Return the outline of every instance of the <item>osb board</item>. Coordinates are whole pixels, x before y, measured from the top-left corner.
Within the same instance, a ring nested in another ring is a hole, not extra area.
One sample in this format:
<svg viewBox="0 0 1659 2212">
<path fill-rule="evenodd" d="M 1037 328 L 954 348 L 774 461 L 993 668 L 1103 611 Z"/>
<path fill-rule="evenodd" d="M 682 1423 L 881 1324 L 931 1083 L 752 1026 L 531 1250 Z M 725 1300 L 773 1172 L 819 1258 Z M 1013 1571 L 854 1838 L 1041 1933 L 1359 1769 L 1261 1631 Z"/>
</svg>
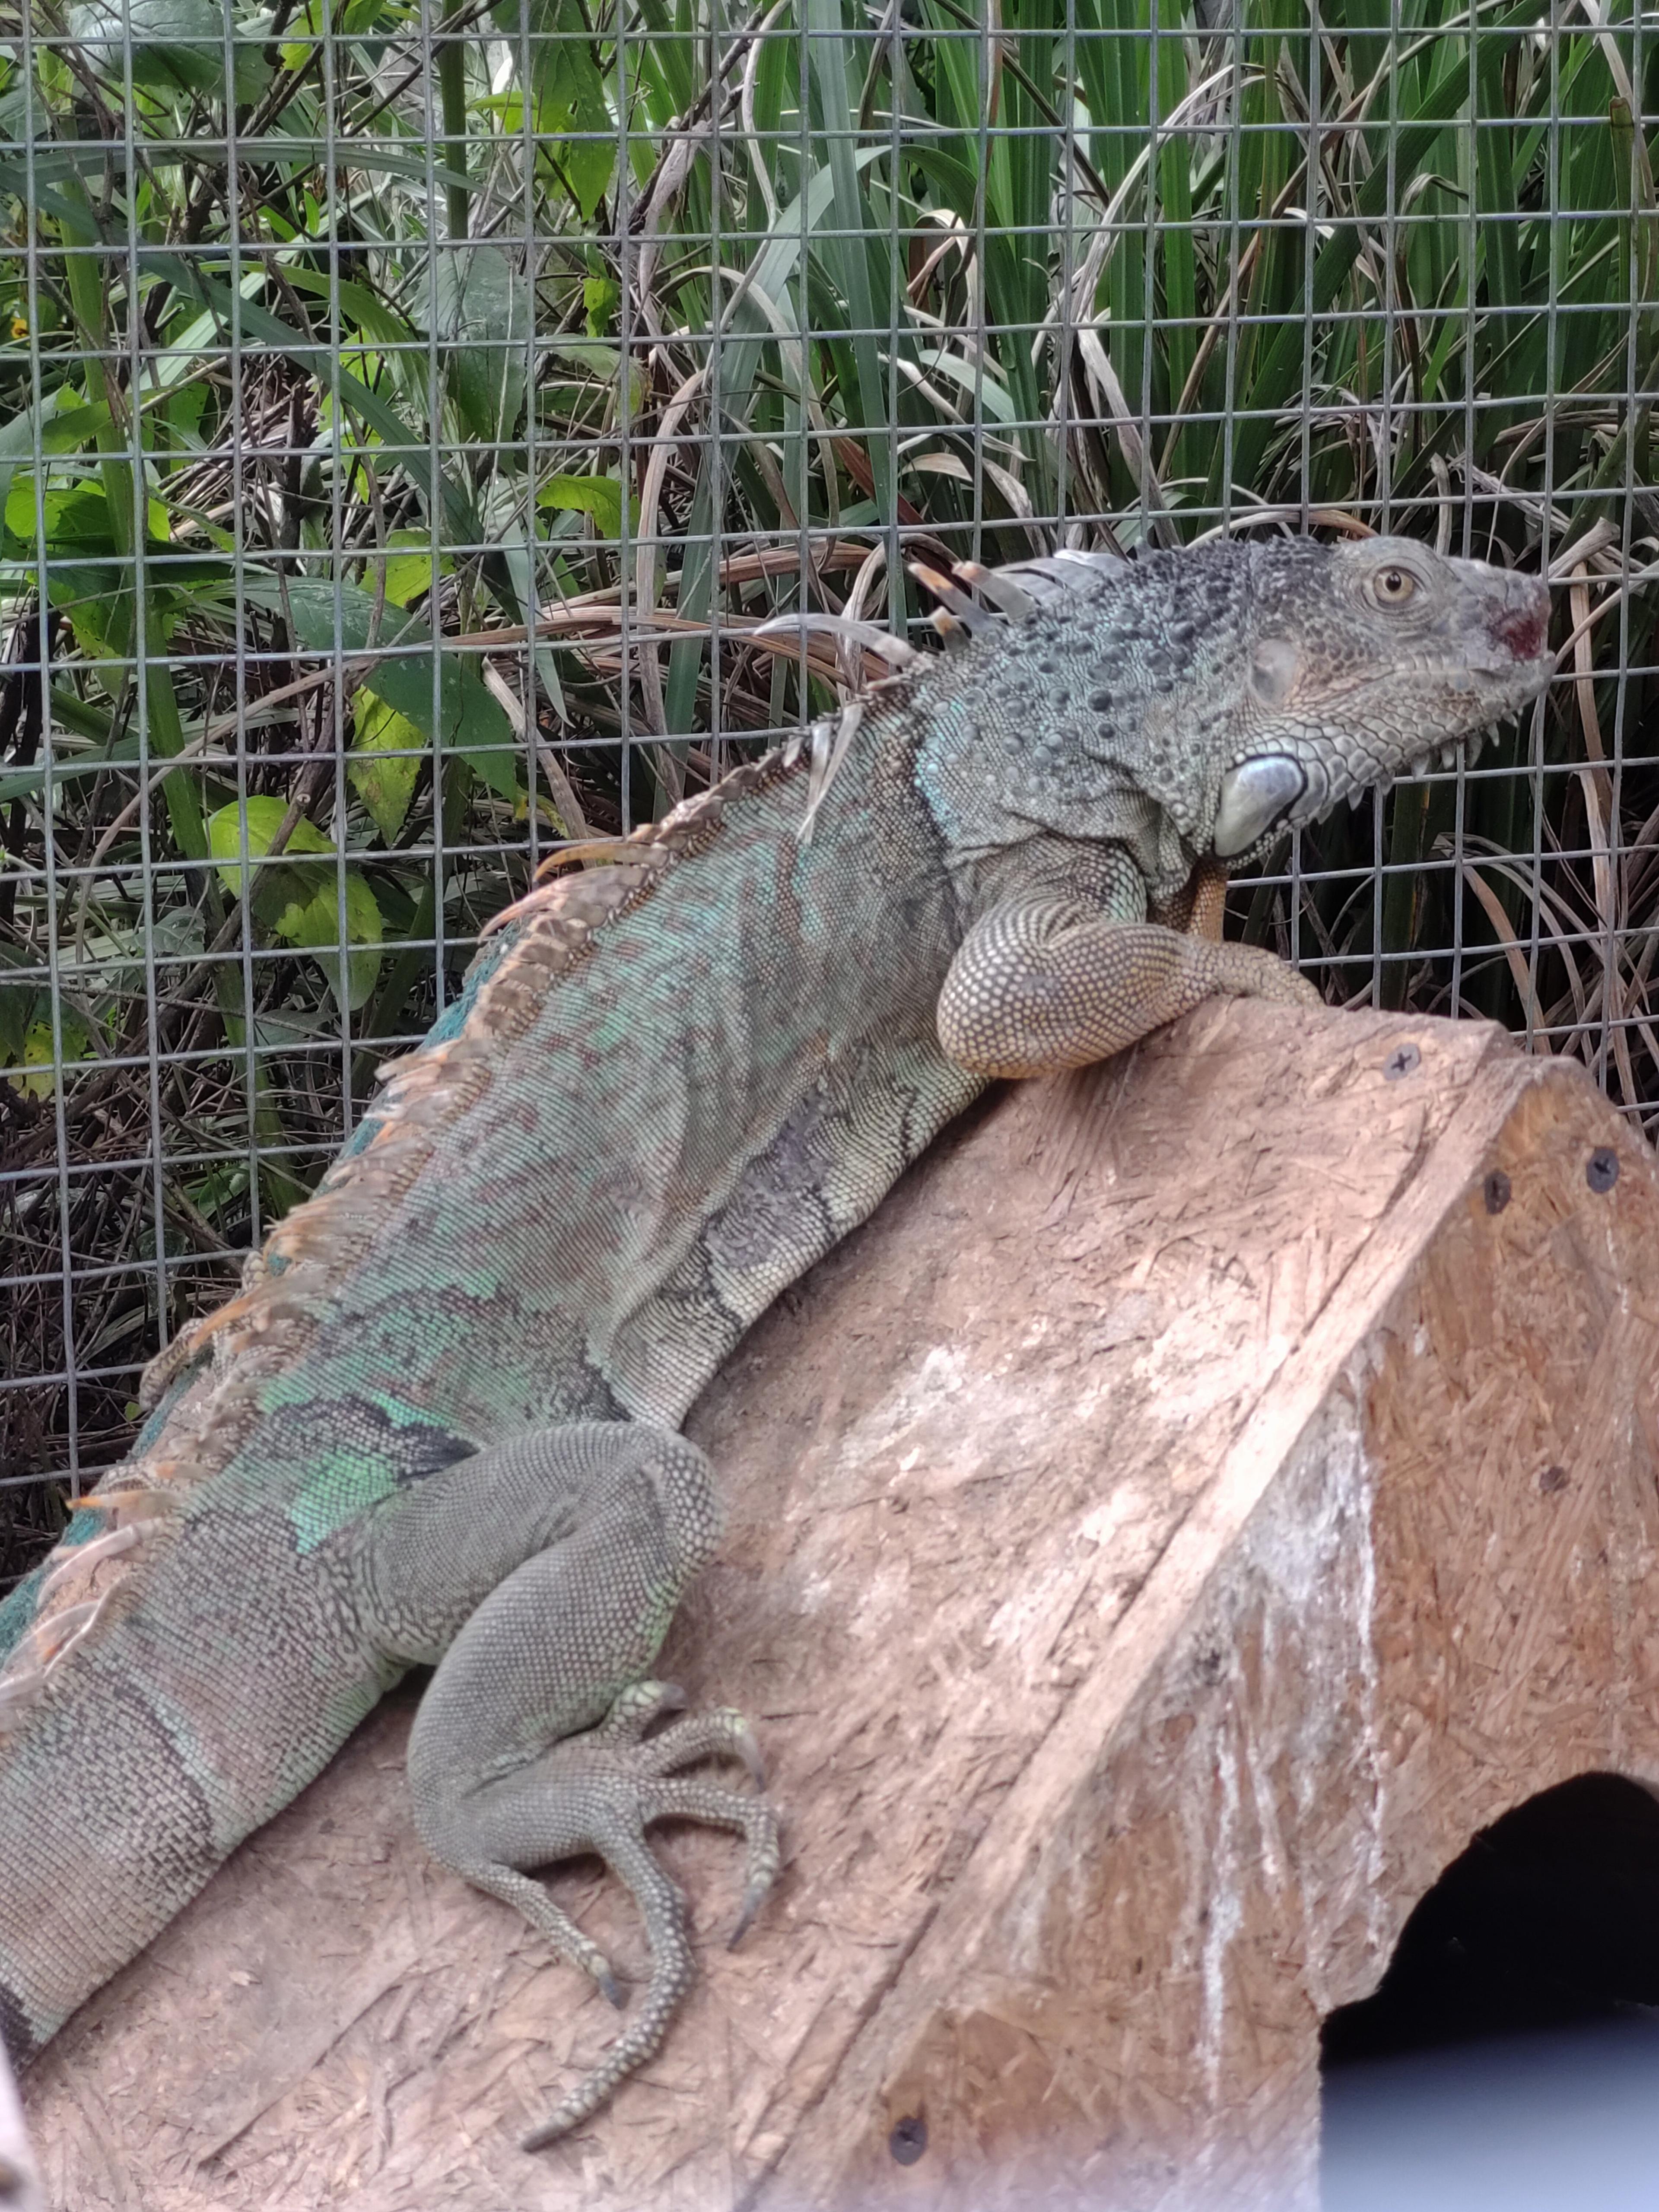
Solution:
<svg viewBox="0 0 1659 2212">
<path fill-rule="evenodd" d="M 767 2203 L 1043 2205 L 1310 2207 L 1316 2203 L 1318 2027 L 1325 2013 L 1374 1989 L 1411 1907 L 1480 1829 L 1534 1793 L 1598 1768 L 1659 1786 L 1659 1200 L 1650 1158 L 1574 1077 L 1554 1070 L 1519 1093 L 1474 1176 L 1335 1369 L 1321 1403 L 1171 1634 L 1159 1614 L 1158 1587 L 1246 1468 L 1247 1431 L 1043 1747 L 778 2168 Z M 1282 1406 L 1304 1355 L 1340 1336 L 1376 1249 L 1358 1263 L 1279 1377 Z M 886 2150 L 893 2121 L 920 2113 L 930 2130 L 927 2158 L 901 2174 Z M 1622 1170 L 1612 1192 L 1593 1190 L 1585 1170 L 1605 1147 Z M 1440 1206 L 1443 1158 L 1429 1162 L 1414 1198 Z"/>
<path fill-rule="evenodd" d="M 1516 1388 L 1501 1331 L 1477 1376 L 1394 1310 L 1425 1296 L 1450 1230 L 1541 1237 L 1546 1256 L 1610 1291 L 1630 1253 L 1594 1243 L 1652 1197 L 1638 1150 L 1598 1212 L 1558 1160 L 1523 1208 L 1540 1139 L 1578 1120 L 1606 1143 L 1610 1116 L 1571 1075 L 1526 1064 L 1487 1029 L 1212 1007 L 1122 1062 L 1065 1085 L 1018 1090 L 940 1147 L 870 1224 L 759 1328 L 690 1424 L 721 1468 L 732 1515 L 725 1554 L 684 1610 L 664 1663 L 696 1694 L 740 1703 L 756 1717 L 790 1824 L 786 1879 L 741 1950 L 721 1948 L 737 1870 L 725 1838 L 670 1832 L 661 1845 L 704 1930 L 704 1977 L 661 2057 L 572 2142 L 529 2160 L 514 2141 L 609 2039 L 615 2015 L 506 1913 L 429 1866 L 413 1841 L 397 1767 L 409 1704 L 393 1701 L 300 1804 L 249 1844 L 154 1949 L 88 2008 L 33 2074 L 28 2100 L 54 2203 L 152 2208 L 709 2207 L 927 2196 L 987 2158 L 1040 2190 L 1042 2146 L 1069 2181 L 1109 2172 L 1152 2204 L 1183 2179 L 1166 2147 L 1208 2105 L 1212 2175 L 1274 2141 L 1305 2171 L 1310 2037 L 1319 2008 L 1368 1986 L 1405 1911 L 1475 1824 L 1562 1771 L 1612 1760 L 1610 1673 L 1641 1665 L 1635 1577 L 1583 1574 L 1599 1544 L 1641 1555 L 1640 1470 L 1567 1485 L 1583 1528 L 1548 1557 L 1579 1579 L 1565 1618 L 1553 1583 L 1538 1598 L 1526 1655 L 1569 1718 L 1532 1754 L 1529 1692 L 1482 1723 L 1465 1717 L 1468 1650 L 1444 1660 L 1452 1587 L 1490 1642 L 1479 1592 L 1530 1587 L 1540 1516 L 1493 1530 L 1489 1482 L 1442 1483 L 1445 1436 L 1412 1411 L 1425 1360 L 1456 1405 L 1463 1462 L 1507 1466 L 1504 1424 L 1574 1402 L 1571 1349 L 1606 1337 L 1531 1316 L 1543 1382 Z M 608 1884 L 567 1869 L 555 1891 L 628 1968 L 640 1961 L 638 1929 Z M 1469 1213 L 1498 1145 L 1521 1145 L 1509 1209 Z M 907 2170 L 886 2154 L 887 2129 L 916 2106 L 928 2119 L 929 2152 Z M 1435 1324 L 1469 1346 L 1466 1285 L 1440 1299 Z M 1427 1715 L 1386 1793 L 1387 1729 Z M 1595 1629 L 1616 1580 L 1625 1644 Z M 1618 1759 L 1648 1757 L 1633 1726 Z"/>
</svg>

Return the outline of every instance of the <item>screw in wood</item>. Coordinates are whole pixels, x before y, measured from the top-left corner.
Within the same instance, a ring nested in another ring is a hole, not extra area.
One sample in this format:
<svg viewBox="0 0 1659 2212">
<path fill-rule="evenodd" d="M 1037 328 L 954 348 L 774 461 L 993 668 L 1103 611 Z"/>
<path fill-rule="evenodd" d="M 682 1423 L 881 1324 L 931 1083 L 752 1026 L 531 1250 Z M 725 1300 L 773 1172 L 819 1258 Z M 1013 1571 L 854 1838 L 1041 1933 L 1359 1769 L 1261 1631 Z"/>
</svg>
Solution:
<svg viewBox="0 0 1659 2212">
<path fill-rule="evenodd" d="M 890 2135 L 890 2151 L 894 2160 L 901 2166 L 912 2166 L 921 2158 L 927 2149 L 927 2132 L 925 2120 L 919 2116 L 913 2115 L 902 2118 L 896 2123 Z"/>
</svg>

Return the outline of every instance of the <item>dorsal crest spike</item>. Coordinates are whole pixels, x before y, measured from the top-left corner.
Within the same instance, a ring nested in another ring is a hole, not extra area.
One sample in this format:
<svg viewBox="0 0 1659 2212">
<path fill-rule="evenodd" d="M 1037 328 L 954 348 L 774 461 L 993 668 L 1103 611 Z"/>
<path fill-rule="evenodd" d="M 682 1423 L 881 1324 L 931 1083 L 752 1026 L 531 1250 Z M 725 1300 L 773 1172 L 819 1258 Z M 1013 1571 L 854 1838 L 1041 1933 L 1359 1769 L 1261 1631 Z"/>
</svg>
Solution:
<svg viewBox="0 0 1659 2212">
<path fill-rule="evenodd" d="M 987 567 L 976 562 L 964 561 L 956 563 L 953 574 L 961 583 L 976 590 L 1003 614 L 1015 620 L 1024 620 L 1036 611 L 1036 601 L 1014 581 L 1007 570 Z"/>
<path fill-rule="evenodd" d="M 993 617 L 952 580 L 921 560 L 913 560 L 908 563 L 908 573 L 939 603 L 939 609 L 955 619 L 956 623 L 970 634 L 989 623 Z M 933 622 L 942 635 L 948 635 L 936 612 Z"/>
</svg>

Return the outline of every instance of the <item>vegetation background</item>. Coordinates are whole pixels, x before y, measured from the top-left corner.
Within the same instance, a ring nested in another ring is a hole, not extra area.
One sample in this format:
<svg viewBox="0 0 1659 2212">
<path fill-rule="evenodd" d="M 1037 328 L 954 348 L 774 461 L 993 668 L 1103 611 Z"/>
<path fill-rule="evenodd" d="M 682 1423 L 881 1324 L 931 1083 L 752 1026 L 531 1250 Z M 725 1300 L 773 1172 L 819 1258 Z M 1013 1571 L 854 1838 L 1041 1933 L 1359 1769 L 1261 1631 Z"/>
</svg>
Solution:
<svg viewBox="0 0 1659 2212">
<path fill-rule="evenodd" d="M 0 1571 L 15 1571 L 60 1522 L 63 1492 L 124 1447 L 139 1365 L 313 1183 L 360 1111 L 379 1065 L 452 996 L 480 928 L 558 844 L 648 818 L 770 731 L 826 708 L 853 674 L 807 626 L 760 641 L 763 620 L 847 611 L 905 624 L 922 613 L 905 557 L 1016 559 L 1061 544 L 1184 544 L 1219 529 L 1401 530 L 1559 578 L 1563 681 L 1530 725 L 1310 835 L 1234 900 L 1233 926 L 1310 961 L 1335 1000 L 1491 1015 L 1585 1061 L 1644 1127 L 1659 1113 L 1659 751 L 1653 742 L 1651 408 L 1659 337 L 1659 230 L 1651 154 L 1659 42 L 1624 0 L 782 0 L 732 18 L 711 0 L 10 0 L 0 100 L 0 1108 L 6 1382 L 0 1392 Z"/>
</svg>

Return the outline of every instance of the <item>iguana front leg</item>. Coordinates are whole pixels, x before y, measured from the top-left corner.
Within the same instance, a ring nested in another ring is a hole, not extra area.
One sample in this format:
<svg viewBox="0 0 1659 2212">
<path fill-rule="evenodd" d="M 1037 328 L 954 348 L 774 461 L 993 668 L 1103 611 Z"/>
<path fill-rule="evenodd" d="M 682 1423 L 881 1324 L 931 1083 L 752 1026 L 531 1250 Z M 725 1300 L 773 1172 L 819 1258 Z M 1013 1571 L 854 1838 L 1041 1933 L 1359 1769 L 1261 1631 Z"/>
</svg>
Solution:
<svg viewBox="0 0 1659 2212">
<path fill-rule="evenodd" d="M 1304 1006 L 1322 1003 L 1313 986 L 1272 954 L 1210 936 L 1219 918 L 1212 886 L 1200 882 L 1188 921 L 1194 935 L 1156 922 L 1114 915 L 1085 900 L 1054 891 L 997 905 L 971 928 L 951 962 L 938 1006 L 937 1030 L 945 1055 L 963 1067 L 988 1076 L 1029 1077 L 1088 1065 L 1115 1054 L 1212 995 L 1254 996 Z"/>
<path fill-rule="evenodd" d="M 1198 862 L 1178 898 L 1167 908 L 1156 911 L 1153 919 L 1182 933 L 1220 942 L 1223 937 L 1228 878 L 1225 865 L 1212 856 Z"/>
<path fill-rule="evenodd" d="M 734 1942 L 767 1894 L 781 1863 L 776 1815 L 768 1803 L 677 1771 L 710 1755 L 741 1758 L 759 1780 L 759 1758 L 745 1722 L 728 1709 L 678 1721 L 647 1738 L 649 1723 L 684 1701 L 678 1689 L 645 1679 L 686 1582 L 713 1556 L 720 1524 L 712 1473 L 705 1455 L 679 1435 L 639 1423 L 578 1424 L 525 1437 L 434 1474 L 377 1510 L 362 1559 L 366 1613 L 387 1657 L 415 1663 L 442 1656 L 411 1731 L 408 1766 L 417 1829 L 440 1863 L 514 1907 L 619 2004 L 622 1996 L 606 1958 L 525 1871 L 584 1852 L 598 1853 L 631 1890 L 646 1920 L 651 1981 L 637 2016 L 586 2080 L 525 2142 L 534 2149 L 580 2123 L 657 2049 L 695 1974 L 684 1899 L 647 1847 L 645 1828 L 671 1815 L 736 1829 L 747 1838 L 747 1880 Z"/>
</svg>

